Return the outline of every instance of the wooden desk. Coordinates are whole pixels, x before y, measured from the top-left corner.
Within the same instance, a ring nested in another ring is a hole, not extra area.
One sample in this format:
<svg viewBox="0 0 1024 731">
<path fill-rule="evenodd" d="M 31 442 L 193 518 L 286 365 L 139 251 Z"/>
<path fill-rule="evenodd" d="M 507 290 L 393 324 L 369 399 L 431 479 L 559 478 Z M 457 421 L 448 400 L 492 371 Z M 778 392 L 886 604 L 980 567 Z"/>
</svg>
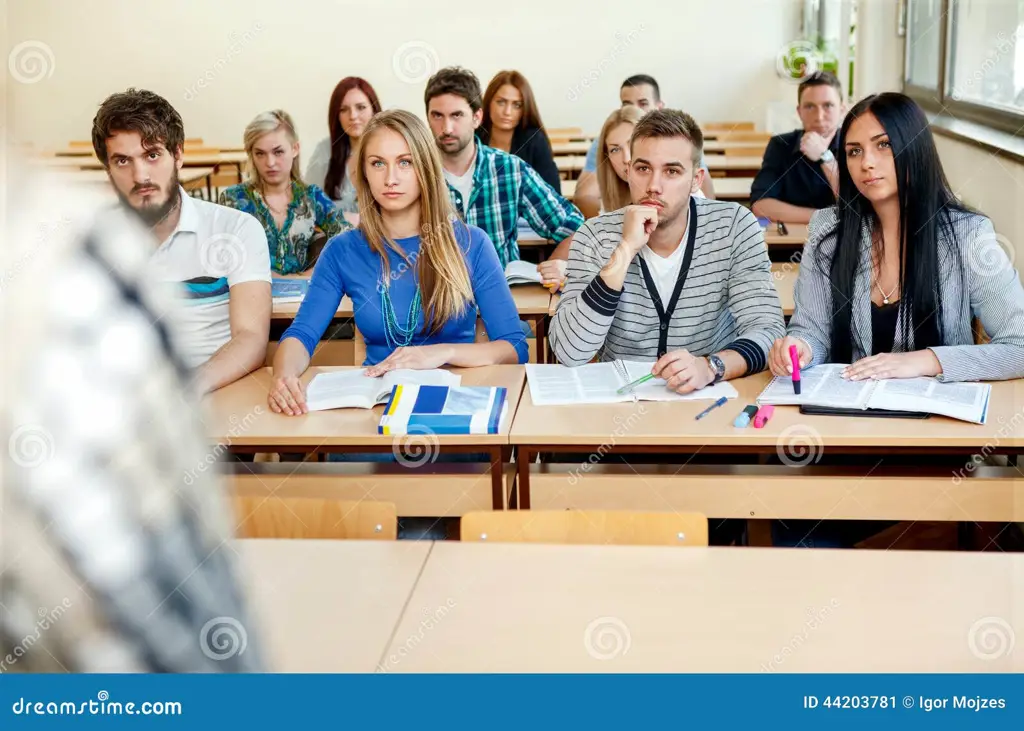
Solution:
<svg viewBox="0 0 1024 731">
<path fill-rule="evenodd" d="M 716 199 L 744 201 L 749 200 L 751 192 L 751 187 L 754 177 L 725 177 L 723 178 L 714 178 L 712 182 L 714 187 L 715 195 Z"/>
<path fill-rule="evenodd" d="M 574 546 L 437 542 L 433 548 L 382 664 L 385 670 L 399 672 L 673 672 L 684 673 L 1021 672 L 1024 668 L 1024 649 L 1018 638 L 1024 634 L 1024 554 L 785 549 Z M 421 629 L 424 609 L 450 608 L 427 629 Z M 989 629 L 1004 636 L 1001 644 L 980 640 Z M 1018 639 L 1013 650 L 1002 621 Z"/>
<path fill-rule="evenodd" d="M 63 183 L 90 185 L 112 185 L 105 169 L 82 168 L 71 166 L 65 167 L 61 166 L 47 172 L 49 177 Z M 208 199 L 212 199 L 211 177 L 216 169 L 210 167 L 190 167 L 179 170 L 179 181 L 186 192 L 205 187 Z"/>
<path fill-rule="evenodd" d="M 576 189 L 577 181 L 573 180 L 562 180 L 560 184 L 561 192 L 562 196 L 571 202 L 574 197 Z"/>
<path fill-rule="evenodd" d="M 577 172 L 583 169 L 585 162 L 585 156 L 556 156 L 554 158 L 558 172 Z"/>
<path fill-rule="evenodd" d="M 784 316 L 787 318 L 791 317 L 795 309 L 794 294 L 795 283 L 799 275 L 799 265 L 788 263 L 772 263 L 772 273 L 773 283 L 779 296 Z"/>
<path fill-rule="evenodd" d="M 561 142 L 555 142 L 551 145 L 553 156 L 577 155 L 585 155 L 589 152 L 592 142 L 584 141 L 565 141 Z"/>
<path fill-rule="evenodd" d="M 294 319 L 302 302 L 287 301 L 283 302 L 275 300 L 272 306 L 272 311 L 271 320 L 289 321 Z M 354 307 L 350 298 L 346 296 L 342 298 L 335 313 L 334 320 L 345 319 L 343 320 L 351 319 L 354 315 Z"/>
<path fill-rule="evenodd" d="M 294 418 L 272 412 L 266 401 L 271 386 L 272 368 L 262 368 L 239 380 L 210 394 L 204 399 L 202 413 L 207 439 L 237 453 L 280 452 L 311 454 L 327 452 L 391 452 L 395 442 L 406 438 L 378 434 L 377 429 L 384 406 L 371 409 L 338 409 L 314 412 Z M 496 510 L 503 505 L 502 465 L 508 458 L 508 439 L 512 421 L 525 381 L 525 369 L 517 364 L 452 370 L 462 375 L 462 384 L 469 386 L 502 386 L 508 389 L 508 413 L 497 435 L 420 435 L 407 438 L 410 447 L 434 452 L 487 452 L 491 458 L 492 496 Z M 301 378 L 306 385 L 317 373 L 342 370 L 346 367 L 311 367 Z"/>
<path fill-rule="evenodd" d="M 725 149 L 750 149 L 752 155 L 758 155 L 763 154 L 767 143 L 760 141 L 733 141 L 714 139 L 712 140 L 705 140 L 703 147 L 703 151 L 705 155 L 712 154 L 724 154 Z"/>
<path fill-rule="evenodd" d="M 716 155 L 705 155 L 705 162 L 711 172 L 721 171 L 732 172 L 752 173 L 756 174 L 761 168 L 763 159 L 760 155 L 756 156 L 736 156 Z"/>
<path fill-rule="evenodd" d="M 241 555 L 241 571 L 255 626 L 246 627 L 250 642 L 260 641 L 265 647 L 270 672 L 296 672 L 369 673 L 375 670 L 391 638 L 432 546 L 429 541 L 277 540 L 244 539 L 228 544 Z"/>
<path fill-rule="evenodd" d="M 1024 424 L 1013 428 L 1001 425 L 1019 425 L 1020 404 L 1024 403 L 1024 380 L 993 383 L 987 425 L 977 425 L 937 416 L 920 420 L 802 415 L 796 406 L 777 407 L 773 419 L 762 429 L 732 427 L 733 420 L 744 405 L 753 403 L 772 377 L 767 372 L 732 381 L 740 396 L 698 422 L 693 417 L 710 402 L 643 402 L 606 405 L 534 406 L 528 386 L 524 390 L 509 439 L 516 446 L 520 507 L 531 507 L 531 481 L 534 471 L 542 472 L 568 496 L 576 488 L 598 495 L 589 468 L 573 479 L 571 467 L 579 471 L 580 465 L 544 465 L 530 469 L 534 457 L 541 452 L 606 455 L 650 452 L 687 454 L 702 453 L 783 455 L 800 467 L 784 467 L 777 474 L 768 466 L 753 465 L 748 473 L 731 472 L 744 496 L 750 494 L 749 481 L 772 475 L 779 478 L 778 490 L 790 489 L 797 478 L 819 478 L 824 474 L 816 464 L 823 454 L 900 454 L 917 456 L 925 466 L 929 455 L 944 454 L 970 461 L 972 454 L 1014 454 L 1024 451 Z M 1024 517 L 1024 478 L 1011 473 L 1012 481 L 1001 483 L 1006 492 L 992 493 L 999 505 L 985 507 L 987 513 Z M 937 466 L 933 471 L 919 470 L 915 474 L 925 480 L 920 489 L 944 497 L 956 485 L 952 469 Z M 666 478 L 680 480 L 692 473 L 697 489 L 703 489 L 708 477 L 688 468 L 671 466 Z M 885 507 L 886 515 L 933 506 L 903 504 Z M 966 491 L 992 487 L 969 475 L 962 483 Z M 861 481 L 867 475 L 885 477 L 887 468 L 872 470 L 869 465 L 859 472 Z M 767 517 L 797 517 L 772 504 Z M 801 511 L 798 501 L 788 500 L 784 510 Z M 956 518 L 939 519 L 968 520 L 977 509 Z M 896 519 L 923 519 L 916 514 Z M 859 487 L 856 474 L 849 486 Z M 818 515 L 840 519 L 844 515 Z M 614 474 L 608 480 L 622 480 Z"/>
<path fill-rule="evenodd" d="M 808 235 L 808 224 L 788 223 L 784 224 L 786 229 L 786 234 L 779 233 L 777 224 L 771 223 L 765 231 L 765 239 L 766 243 L 769 247 L 788 246 L 795 246 L 802 247 L 806 242 Z"/>
<path fill-rule="evenodd" d="M 535 336 L 537 363 L 547 363 L 547 327 L 550 308 L 551 292 L 540 284 L 524 284 L 510 287 L 519 314 L 522 319 L 533 323 Z"/>
<path fill-rule="evenodd" d="M 243 168 L 247 161 L 247 155 L 243 152 L 220 152 L 216 153 L 189 154 L 185 153 L 182 158 L 184 167 L 209 167 L 230 166 L 235 168 L 239 181 L 241 181 Z M 49 168 L 77 168 L 89 170 L 102 170 L 104 165 L 91 153 L 87 156 L 56 156 L 34 159 L 37 163 Z"/>
</svg>

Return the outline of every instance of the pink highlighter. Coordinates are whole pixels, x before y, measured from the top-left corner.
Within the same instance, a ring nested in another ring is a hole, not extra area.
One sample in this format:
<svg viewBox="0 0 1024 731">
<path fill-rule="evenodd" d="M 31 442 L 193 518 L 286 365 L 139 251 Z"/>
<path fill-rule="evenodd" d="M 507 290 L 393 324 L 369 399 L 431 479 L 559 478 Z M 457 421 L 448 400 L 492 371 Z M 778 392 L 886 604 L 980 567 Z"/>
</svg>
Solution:
<svg viewBox="0 0 1024 731">
<path fill-rule="evenodd" d="M 801 394 L 801 382 L 799 358 L 796 344 L 789 347 L 789 353 L 792 365 L 792 380 L 794 393 L 798 395 Z"/>
<path fill-rule="evenodd" d="M 754 427 L 759 429 L 764 427 L 774 414 L 774 405 L 762 405 L 758 410 L 754 420 Z"/>
</svg>

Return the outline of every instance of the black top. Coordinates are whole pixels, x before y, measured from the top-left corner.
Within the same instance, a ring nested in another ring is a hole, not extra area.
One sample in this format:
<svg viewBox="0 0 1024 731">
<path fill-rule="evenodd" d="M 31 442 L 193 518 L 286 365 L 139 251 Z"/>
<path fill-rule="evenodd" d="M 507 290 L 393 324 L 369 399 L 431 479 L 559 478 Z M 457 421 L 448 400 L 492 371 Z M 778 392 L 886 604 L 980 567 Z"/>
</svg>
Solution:
<svg viewBox="0 0 1024 731">
<path fill-rule="evenodd" d="M 776 199 L 792 205 L 818 209 L 830 207 L 837 201 L 820 162 L 808 160 L 799 149 L 804 130 L 798 130 L 773 137 L 766 148 L 761 168 L 751 186 L 751 203 L 766 198 Z M 837 131 L 829 147 L 838 160 L 839 154 L 839 135 Z"/>
<path fill-rule="evenodd" d="M 879 305 L 872 302 L 872 355 L 892 352 L 895 339 L 899 306 L 899 300 L 886 305 Z"/>
<path fill-rule="evenodd" d="M 513 134 L 511 146 L 511 153 L 519 157 L 530 165 L 557 193 L 561 196 L 561 186 L 559 173 L 553 158 L 553 154 L 546 134 L 538 128 L 527 128 L 517 127 Z M 490 145 L 490 130 L 480 126 L 477 132 L 481 140 L 485 144 Z"/>
</svg>

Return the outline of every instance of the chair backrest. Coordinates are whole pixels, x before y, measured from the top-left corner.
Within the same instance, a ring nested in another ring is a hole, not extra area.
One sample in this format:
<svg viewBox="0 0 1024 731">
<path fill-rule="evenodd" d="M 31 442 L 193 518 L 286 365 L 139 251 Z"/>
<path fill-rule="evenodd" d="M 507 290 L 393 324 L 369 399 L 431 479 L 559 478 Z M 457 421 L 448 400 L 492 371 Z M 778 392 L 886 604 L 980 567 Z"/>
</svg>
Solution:
<svg viewBox="0 0 1024 731">
<path fill-rule="evenodd" d="M 695 513 L 614 511 L 588 510 L 511 510 L 470 512 L 464 515 L 461 522 L 461 540 L 480 542 L 519 542 L 528 543 L 708 546 L 708 522 L 705 516 Z"/>
<path fill-rule="evenodd" d="M 394 503 L 369 501 L 349 501 L 318 497 L 272 495 L 238 492 L 233 497 L 236 517 L 239 523 L 236 535 L 240 538 L 372 539 L 377 540 L 395 540 L 397 536 L 397 511 Z"/>
</svg>

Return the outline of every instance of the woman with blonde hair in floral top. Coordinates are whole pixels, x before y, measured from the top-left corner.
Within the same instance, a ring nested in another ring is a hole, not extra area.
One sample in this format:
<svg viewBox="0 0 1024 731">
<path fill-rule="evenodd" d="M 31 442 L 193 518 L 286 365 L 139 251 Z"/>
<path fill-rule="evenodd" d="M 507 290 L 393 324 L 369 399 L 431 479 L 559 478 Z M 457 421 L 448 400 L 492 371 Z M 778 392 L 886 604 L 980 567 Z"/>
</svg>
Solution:
<svg viewBox="0 0 1024 731">
<path fill-rule="evenodd" d="M 290 274 L 305 271 L 312 267 L 324 243 L 333 236 L 352 227 L 336 212 L 333 202 L 318 186 L 305 184 L 300 175 L 299 143 L 291 117 L 281 109 L 259 114 L 245 129 L 244 145 L 248 158 L 249 181 L 226 189 L 220 195 L 219 203 L 247 212 L 257 218 L 265 228 L 270 249 L 271 268 L 275 273 Z"/>
</svg>

